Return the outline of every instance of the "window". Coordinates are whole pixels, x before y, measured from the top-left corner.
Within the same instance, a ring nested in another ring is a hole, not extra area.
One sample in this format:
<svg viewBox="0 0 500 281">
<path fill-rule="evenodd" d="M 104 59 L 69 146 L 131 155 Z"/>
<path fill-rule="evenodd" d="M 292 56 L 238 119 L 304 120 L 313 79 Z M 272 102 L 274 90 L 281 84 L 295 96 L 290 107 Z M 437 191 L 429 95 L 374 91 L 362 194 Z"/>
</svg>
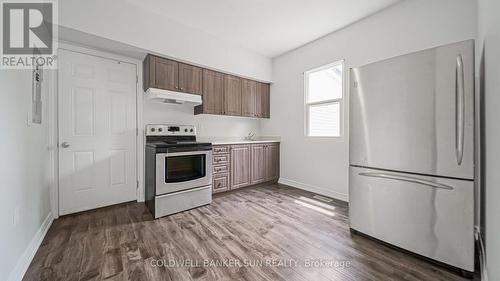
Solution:
<svg viewBox="0 0 500 281">
<path fill-rule="evenodd" d="M 342 128 L 342 112 L 343 90 L 343 61 L 339 61 L 307 72 L 305 74 L 305 89 L 306 135 L 312 137 L 341 137 Z"/>
</svg>

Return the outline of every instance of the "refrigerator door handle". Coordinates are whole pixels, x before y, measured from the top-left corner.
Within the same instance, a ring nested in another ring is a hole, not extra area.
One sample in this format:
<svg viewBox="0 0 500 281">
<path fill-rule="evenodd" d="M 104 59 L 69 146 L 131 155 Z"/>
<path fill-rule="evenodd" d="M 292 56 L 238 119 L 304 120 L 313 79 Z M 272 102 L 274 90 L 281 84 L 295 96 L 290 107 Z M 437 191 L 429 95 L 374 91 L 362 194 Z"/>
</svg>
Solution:
<svg viewBox="0 0 500 281">
<path fill-rule="evenodd" d="M 456 85 L 455 89 L 456 101 L 456 135 L 455 133 L 456 141 L 456 152 L 457 164 L 462 165 L 464 142 L 464 136 L 465 116 L 464 118 L 465 110 L 465 99 L 464 76 L 464 72 L 462 55 L 460 53 L 456 59 Z"/>
<path fill-rule="evenodd" d="M 429 186 L 435 188 L 450 190 L 453 190 L 454 188 L 448 185 L 429 181 L 416 178 L 398 175 L 385 173 L 378 173 L 364 172 L 360 172 L 362 173 L 358 173 L 358 175 L 363 176 L 380 178 L 396 180 L 409 182 Z"/>
</svg>

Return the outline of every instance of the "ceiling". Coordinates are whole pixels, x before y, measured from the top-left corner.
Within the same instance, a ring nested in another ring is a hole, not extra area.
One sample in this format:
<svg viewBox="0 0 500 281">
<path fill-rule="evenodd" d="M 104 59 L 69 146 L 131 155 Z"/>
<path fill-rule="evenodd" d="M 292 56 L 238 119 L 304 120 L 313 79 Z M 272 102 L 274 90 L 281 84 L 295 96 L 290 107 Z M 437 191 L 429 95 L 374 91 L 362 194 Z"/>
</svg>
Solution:
<svg viewBox="0 0 500 281">
<path fill-rule="evenodd" d="M 140 1 L 128 0 L 133 4 L 154 13 L 167 17 L 176 22 L 205 32 L 235 46 L 242 47 L 268 57 L 275 57 L 339 29 L 394 4 L 401 0 L 245 0 L 148 0 Z"/>
</svg>

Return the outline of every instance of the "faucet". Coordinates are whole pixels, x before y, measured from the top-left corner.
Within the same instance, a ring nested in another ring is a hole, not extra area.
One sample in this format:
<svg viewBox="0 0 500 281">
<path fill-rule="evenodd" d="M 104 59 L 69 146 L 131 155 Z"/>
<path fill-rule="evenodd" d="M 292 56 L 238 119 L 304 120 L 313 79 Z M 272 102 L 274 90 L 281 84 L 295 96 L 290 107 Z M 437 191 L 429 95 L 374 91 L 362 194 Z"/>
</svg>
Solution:
<svg viewBox="0 0 500 281">
<path fill-rule="evenodd" d="M 247 133 L 249 134 L 244 138 L 244 140 L 249 141 L 255 140 L 253 138 L 255 137 L 255 133 L 251 132 Z"/>
</svg>

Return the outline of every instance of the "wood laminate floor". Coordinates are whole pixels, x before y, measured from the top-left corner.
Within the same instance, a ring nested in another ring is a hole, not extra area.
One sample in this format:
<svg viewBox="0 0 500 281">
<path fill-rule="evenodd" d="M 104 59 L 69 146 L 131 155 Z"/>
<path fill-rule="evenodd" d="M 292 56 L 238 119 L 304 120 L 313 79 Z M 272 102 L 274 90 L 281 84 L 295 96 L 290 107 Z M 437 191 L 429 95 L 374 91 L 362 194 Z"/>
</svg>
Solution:
<svg viewBox="0 0 500 281">
<path fill-rule="evenodd" d="M 348 226 L 347 204 L 336 200 L 327 204 L 312 198 L 314 194 L 285 186 L 270 184 L 233 191 L 215 196 L 211 205 L 154 220 L 143 203 L 128 203 L 63 217 L 54 221 L 23 280 L 239 280 L 357 280 L 466 280 L 446 270 L 358 235 L 351 236 Z"/>
</svg>

